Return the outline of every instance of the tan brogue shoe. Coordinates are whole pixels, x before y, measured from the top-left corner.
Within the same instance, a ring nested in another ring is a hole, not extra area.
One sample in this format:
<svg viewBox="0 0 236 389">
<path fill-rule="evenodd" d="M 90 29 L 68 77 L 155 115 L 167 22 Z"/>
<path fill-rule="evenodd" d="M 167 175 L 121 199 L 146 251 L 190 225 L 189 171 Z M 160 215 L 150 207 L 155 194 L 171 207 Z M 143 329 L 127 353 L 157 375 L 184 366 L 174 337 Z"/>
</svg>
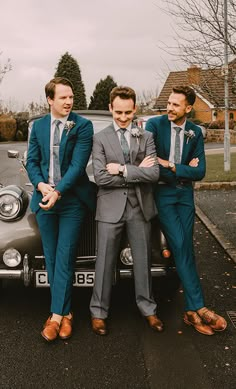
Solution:
<svg viewBox="0 0 236 389">
<path fill-rule="evenodd" d="M 184 313 L 184 322 L 188 325 L 192 325 L 196 330 L 202 334 L 207 335 L 213 335 L 214 333 L 214 332 L 210 326 L 204 323 L 199 315 L 194 311 L 189 311 Z"/>
<path fill-rule="evenodd" d="M 60 329 L 59 332 L 59 337 L 63 340 L 65 340 L 71 337 L 72 333 L 73 316 L 71 313 L 71 318 L 70 318 L 63 316 L 61 323 Z"/>
<path fill-rule="evenodd" d="M 214 331 L 223 331 L 226 329 L 227 325 L 227 323 L 225 319 L 219 315 L 215 313 L 216 312 L 210 310 L 205 307 L 199 310 L 198 309 L 198 314 L 204 322 L 210 326 Z"/>
<path fill-rule="evenodd" d="M 98 335 L 104 336 L 102 335 L 107 335 L 108 332 L 106 326 L 105 320 L 98 318 L 91 318 L 92 328 L 94 332 Z"/>
<path fill-rule="evenodd" d="M 50 321 L 51 317 L 49 317 L 46 322 L 44 326 L 44 328 L 41 334 L 45 340 L 46 339 L 49 343 L 50 342 L 56 339 L 58 335 L 60 326 L 58 322 L 54 321 Z"/>
<path fill-rule="evenodd" d="M 161 320 L 155 315 L 149 315 L 151 316 L 146 316 L 146 320 L 147 320 L 150 327 L 154 330 L 158 332 L 162 332 L 164 330 L 164 326 Z"/>
</svg>

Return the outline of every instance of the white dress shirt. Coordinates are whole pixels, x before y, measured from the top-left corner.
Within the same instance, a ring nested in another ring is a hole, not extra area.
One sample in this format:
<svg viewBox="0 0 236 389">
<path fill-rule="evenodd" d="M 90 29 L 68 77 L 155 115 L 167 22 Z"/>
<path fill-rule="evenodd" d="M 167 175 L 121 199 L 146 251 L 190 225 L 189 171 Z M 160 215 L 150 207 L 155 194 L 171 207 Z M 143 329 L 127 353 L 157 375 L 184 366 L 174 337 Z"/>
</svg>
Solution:
<svg viewBox="0 0 236 389">
<path fill-rule="evenodd" d="M 55 126 L 55 122 L 56 120 L 60 120 L 62 122 L 59 124 L 60 134 L 60 138 L 61 140 L 62 133 L 66 123 L 68 116 L 61 118 L 55 119 L 51 114 L 51 118 L 50 137 L 50 156 L 49 175 L 48 182 L 50 185 L 54 185 L 53 176 L 53 148 L 54 138 Z"/>
</svg>

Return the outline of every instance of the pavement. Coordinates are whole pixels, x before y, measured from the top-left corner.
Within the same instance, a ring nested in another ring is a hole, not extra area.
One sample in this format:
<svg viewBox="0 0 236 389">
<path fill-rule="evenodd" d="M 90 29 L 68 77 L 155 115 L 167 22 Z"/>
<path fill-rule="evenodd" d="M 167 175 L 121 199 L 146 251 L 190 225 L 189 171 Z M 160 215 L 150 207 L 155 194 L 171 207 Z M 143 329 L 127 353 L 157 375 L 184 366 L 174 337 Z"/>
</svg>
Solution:
<svg viewBox="0 0 236 389">
<path fill-rule="evenodd" d="M 232 185 L 227 185 L 224 183 L 217 182 L 210 185 L 204 185 L 208 183 L 197 183 L 195 190 L 195 198 L 196 214 L 197 216 L 221 245 L 229 257 L 236 263 L 236 183 L 229 183 Z"/>
</svg>

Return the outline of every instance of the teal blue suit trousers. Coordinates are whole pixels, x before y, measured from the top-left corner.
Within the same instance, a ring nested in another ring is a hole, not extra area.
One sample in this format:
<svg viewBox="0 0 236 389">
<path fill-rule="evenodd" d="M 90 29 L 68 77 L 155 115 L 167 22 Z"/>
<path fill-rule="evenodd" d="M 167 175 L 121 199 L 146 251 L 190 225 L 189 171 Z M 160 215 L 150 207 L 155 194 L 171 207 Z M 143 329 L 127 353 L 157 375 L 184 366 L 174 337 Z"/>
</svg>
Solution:
<svg viewBox="0 0 236 389">
<path fill-rule="evenodd" d="M 179 186 L 170 189 L 169 185 L 163 185 L 159 184 L 155 191 L 155 198 L 161 227 L 164 232 L 171 250 L 174 256 L 177 272 L 182 282 L 185 299 L 185 311 L 192 310 L 194 311 L 203 307 L 204 306 L 204 302 L 202 290 L 197 272 L 193 246 L 193 229 L 195 213 L 195 209 L 193 199 L 193 190 L 191 185 L 187 186 Z"/>
<path fill-rule="evenodd" d="M 71 295 L 72 291 L 71 286 L 73 281 L 74 265 L 78 247 L 78 243 L 81 230 L 81 226 L 85 215 L 85 206 L 78 200 L 77 196 L 68 192 L 57 202 L 53 208 L 48 211 L 41 209 L 36 213 L 36 217 L 40 230 L 43 246 L 51 293 L 51 312 L 64 316 L 69 314 L 71 310 Z"/>
</svg>

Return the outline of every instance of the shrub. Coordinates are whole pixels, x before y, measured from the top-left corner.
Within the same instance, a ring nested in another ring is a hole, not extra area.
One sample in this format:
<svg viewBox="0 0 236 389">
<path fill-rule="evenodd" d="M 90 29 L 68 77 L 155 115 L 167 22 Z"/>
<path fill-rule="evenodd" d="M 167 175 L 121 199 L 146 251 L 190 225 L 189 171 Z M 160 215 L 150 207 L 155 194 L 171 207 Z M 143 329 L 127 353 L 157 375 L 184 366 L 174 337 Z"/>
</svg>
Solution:
<svg viewBox="0 0 236 389">
<path fill-rule="evenodd" d="M 11 141 L 15 139 L 16 131 L 16 121 L 14 118 L 6 116 L 7 115 L 4 115 L 0 116 L 0 141 Z"/>
<path fill-rule="evenodd" d="M 209 123 L 209 127 L 207 128 L 212 129 L 224 129 L 225 127 L 225 121 L 223 120 L 216 120 Z M 230 120 L 229 121 L 229 128 L 232 129 L 234 128 L 235 124 L 234 120 L 232 119 Z"/>
<path fill-rule="evenodd" d="M 21 141 L 26 141 L 28 136 L 28 119 L 29 115 L 24 113 L 20 113 L 15 116 L 17 128 L 16 133 L 16 140 Z"/>
</svg>

